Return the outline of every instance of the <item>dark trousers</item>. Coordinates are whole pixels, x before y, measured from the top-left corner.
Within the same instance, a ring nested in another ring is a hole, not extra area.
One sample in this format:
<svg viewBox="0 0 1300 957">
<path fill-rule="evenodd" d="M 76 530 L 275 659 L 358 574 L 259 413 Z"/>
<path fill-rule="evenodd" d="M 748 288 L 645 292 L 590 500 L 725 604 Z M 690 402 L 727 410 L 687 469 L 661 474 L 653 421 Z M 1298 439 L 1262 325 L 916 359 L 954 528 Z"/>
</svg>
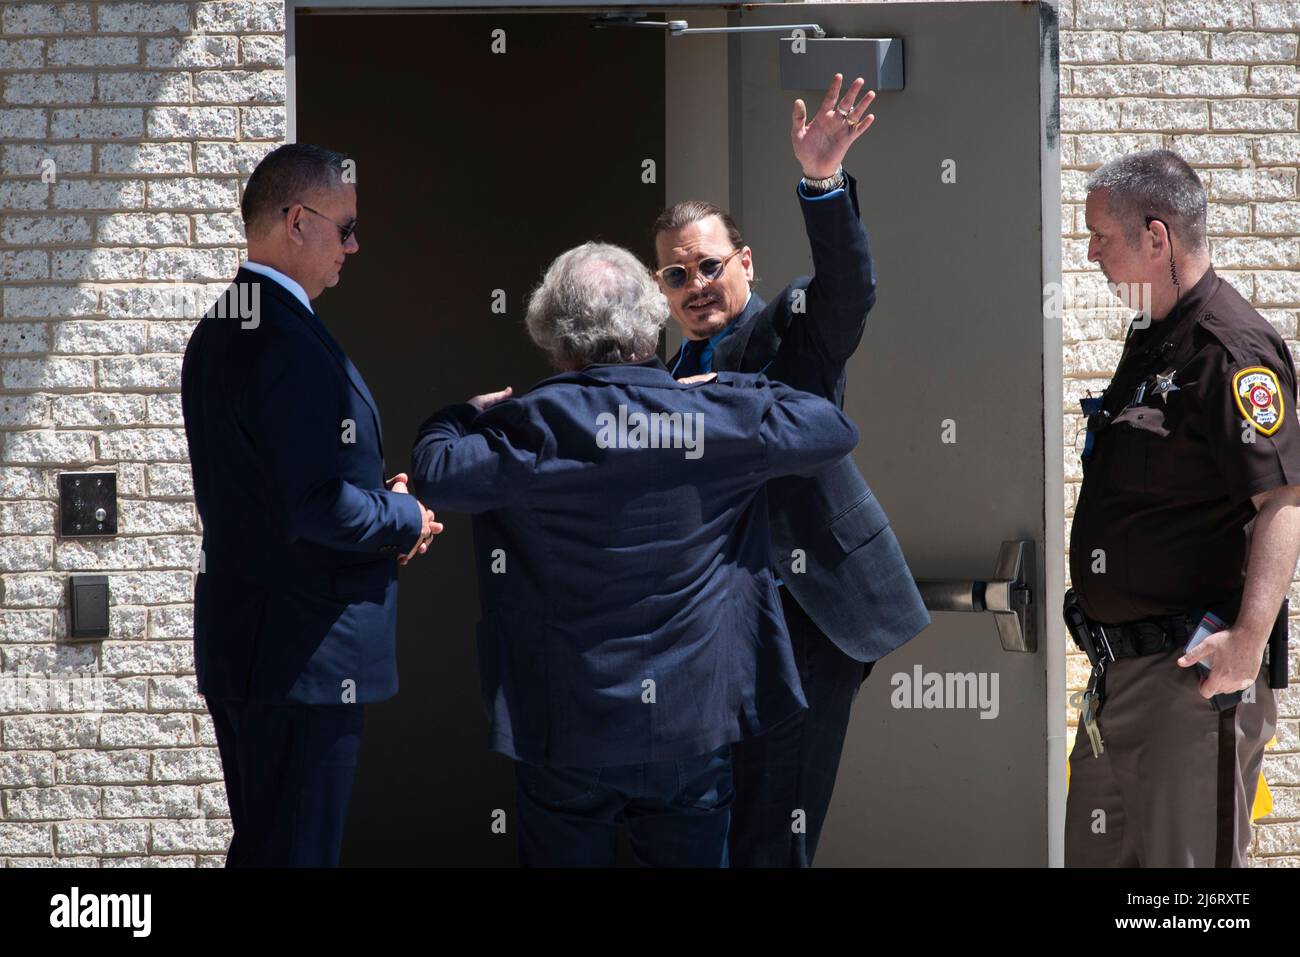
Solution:
<svg viewBox="0 0 1300 957">
<path fill-rule="evenodd" d="M 785 588 L 780 588 L 782 604 L 805 696 L 810 708 L 766 733 L 733 745 L 733 768 L 737 788 L 729 845 L 731 867 L 811 867 L 830 802 L 854 698 L 870 666 L 848 657 L 821 632 Z"/>
<path fill-rule="evenodd" d="M 631 846 L 639 864 L 656 867 L 726 867 L 730 809 L 733 793 L 729 745 L 717 750 L 694 758 L 599 768 L 557 768 L 515 762 L 520 864 L 525 867 L 610 867 L 615 863 L 617 827 L 625 824 Z"/>
<path fill-rule="evenodd" d="M 212 716 L 221 758 L 234 833 L 227 855 L 226 867 L 337 867 L 363 726 L 363 705 L 307 705 L 288 702 L 262 703 L 209 698 L 207 703 Z"/>
</svg>

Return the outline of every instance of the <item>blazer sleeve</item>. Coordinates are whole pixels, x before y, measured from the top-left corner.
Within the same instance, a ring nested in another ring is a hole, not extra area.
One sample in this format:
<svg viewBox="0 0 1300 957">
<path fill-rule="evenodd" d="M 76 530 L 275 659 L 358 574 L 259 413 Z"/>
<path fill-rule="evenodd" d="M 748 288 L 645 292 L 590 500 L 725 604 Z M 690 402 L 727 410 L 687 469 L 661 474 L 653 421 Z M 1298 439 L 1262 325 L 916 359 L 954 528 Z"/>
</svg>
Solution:
<svg viewBox="0 0 1300 957">
<path fill-rule="evenodd" d="M 827 364 L 832 381 L 860 344 L 865 328 L 867 315 L 876 300 L 876 277 L 865 228 L 860 218 L 855 179 L 845 171 L 846 188 L 820 197 L 805 197 L 801 185 L 796 187 L 811 249 L 814 274 L 806 289 L 803 313 L 792 312 L 790 296 L 784 294 L 781 308 L 786 327 L 781 349 L 798 349 Z"/>
<path fill-rule="evenodd" d="M 843 412 L 826 399 L 795 389 L 773 380 L 763 380 L 771 394 L 771 401 L 766 410 L 760 429 L 760 434 L 765 444 L 770 478 L 792 475 L 810 476 L 852 452 L 859 440 L 858 430 Z"/>
<path fill-rule="evenodd" d="M 412 452 L 411 489 L 428 507 L 473 514 L 518 504 L 535 476 L 540 442 L 536 430 L 529 427 L 523 405 L 515 400 L 508 400 L 480 413 L 467 402 L 450 406 L 432 415 L 421 427 Z"/>
<path fill-rule="evenodd" d="M 360 552 L 409 551 L 419 541 L 423 522 L 418 502 L 410 495 L 360 487 L 344 478 L 340 457 L 351 453 L 341 444 L 342 427 L 337 404 L 322 398 L 322 389 L 339 378 L 329 354 L 290 335 L 262 349 L 243 401 L 245 421 L 265 465 L 265 473 L 293 541 L 304 540 L 335 549 Z"/>
</svg>

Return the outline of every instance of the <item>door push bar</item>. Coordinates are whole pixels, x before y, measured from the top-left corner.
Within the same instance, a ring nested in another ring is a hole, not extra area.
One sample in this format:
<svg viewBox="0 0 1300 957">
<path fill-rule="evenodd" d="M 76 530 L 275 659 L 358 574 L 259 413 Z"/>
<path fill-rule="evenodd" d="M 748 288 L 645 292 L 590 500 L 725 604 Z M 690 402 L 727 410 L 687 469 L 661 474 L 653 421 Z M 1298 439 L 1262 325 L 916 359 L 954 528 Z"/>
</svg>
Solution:
<svg viewBox="0 0 1300 957">
<path fill-rule="evenodd" d="M 1034 579 L 1034 544 L 1032 540 L 1019 541 L 1005 541 L 1001 544 L 992 580 L 920 580 L 916 583 L 928 610 L 935 612 L 990 612 L 993 616 L 1004 652 L 1033 652 L 1037 651 L 1037 629 L 1032 596 L 1032 583 Z"/>
</svg>

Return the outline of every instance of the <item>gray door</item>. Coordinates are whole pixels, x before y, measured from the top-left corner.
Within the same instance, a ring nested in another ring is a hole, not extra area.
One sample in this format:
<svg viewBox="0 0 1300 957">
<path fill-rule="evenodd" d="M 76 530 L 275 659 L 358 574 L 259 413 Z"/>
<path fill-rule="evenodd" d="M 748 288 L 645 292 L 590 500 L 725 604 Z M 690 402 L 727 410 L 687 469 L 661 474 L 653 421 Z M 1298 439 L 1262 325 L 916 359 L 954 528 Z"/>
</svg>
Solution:
<svg viewBox="0 0 1300 957">
<path fill-rule="evenodd" d="M 1059 622 L 1062 540 L 1059 326 L 1043 317 L 1044 285 L 1056 280 L 1059 188 L 1055 147 L 1055 14 L 1051 6 L 1013 3 L 829 4 L 766 4 L 726 14 L 731 26 L 817 22 L 831 37 L 901 37 L 904 43 L 905 88 L 878 94 L 875 126 L 853 145 L 845 163 L 854 175 L 879 277 L 879 298 L 849 369 L 846 407 L 862 433 L 856 461 L 890 515 L 916 577 L 924 579 L 988 579 L 1002 541 L 1026 540 L 1037 554 L 1031 583 L 1039 650 L 1033 653 L 1004 651 L 990 613 L 938 613 L 928 631 L 879 663 L 859 694 L 818 861 L 820 865 L 1045 865 L 1056 860 L 1063 793 L 1063 640 Z M 726 202 L 754 251 L 758 293 L 770 301 L 795 275 L 811 273 L 811 257 L 794 189 L 800 173 L 790 147 L 791 106 L 798 96 L 814 111 L 837 68 L 850 80 L 863 69 L 844 53 L 817 90 L 782 89 L 778 38 L 787 32 L 668 39 L 668 202 L 710 187 L 694 144 L 716 134 L 693 117 L 675 119 L 673 91 L 695 72 L 717 75 L 725 61 L 729 109 L 726 149 L 712 142 L 717 164 L 727 157 Z M 987 698 L 963 701 L 970 677 Z M 938 676 L 944 692 L 926 695 Z"/>
</svg>

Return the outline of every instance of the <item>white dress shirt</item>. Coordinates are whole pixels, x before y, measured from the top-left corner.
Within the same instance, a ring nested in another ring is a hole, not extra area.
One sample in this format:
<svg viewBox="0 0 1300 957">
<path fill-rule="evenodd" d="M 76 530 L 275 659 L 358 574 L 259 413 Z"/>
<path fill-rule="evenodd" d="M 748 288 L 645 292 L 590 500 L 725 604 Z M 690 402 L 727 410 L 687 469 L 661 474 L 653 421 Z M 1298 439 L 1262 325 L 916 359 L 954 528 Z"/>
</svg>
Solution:
<svg viewBox="0 0 1300 957">
<path fill-rule="evenodd" d="M 243 262 L 243 268 L 267 277 L 275 281 L 297 298 L 309 312 L 314 313 L 304 288 L 296 280 L 269 266 L 251 261 Z"/>
</svg>

